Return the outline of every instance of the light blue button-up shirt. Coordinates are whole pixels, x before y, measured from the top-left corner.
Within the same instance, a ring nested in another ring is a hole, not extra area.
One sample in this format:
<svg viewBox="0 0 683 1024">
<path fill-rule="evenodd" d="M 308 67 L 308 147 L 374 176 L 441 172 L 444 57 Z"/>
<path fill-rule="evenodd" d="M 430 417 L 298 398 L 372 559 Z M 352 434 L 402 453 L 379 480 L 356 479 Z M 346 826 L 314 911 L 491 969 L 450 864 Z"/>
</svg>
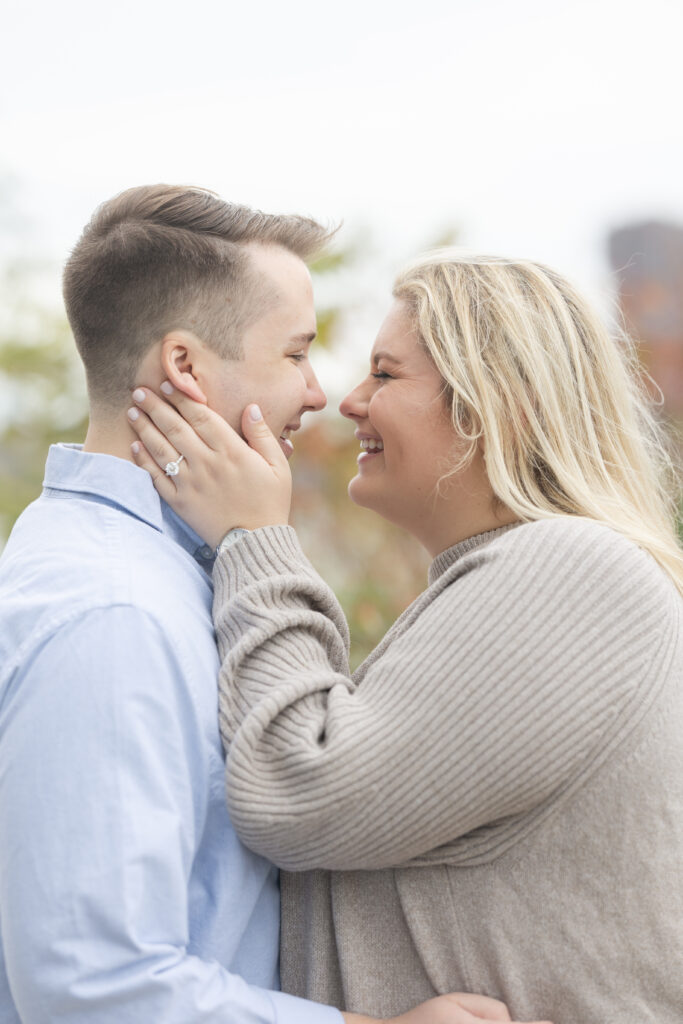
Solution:
<svg viewBox="0 0 683 1024">
<path fill-rule="evenodd" d="M 118 458 L 58 445 L 49 452 L 43 495 L 20 516 L 0 562 L 0 1024 L 341 1024 L 339 1011 L 279 993 L 278 988 L 279 895 L 275 868 L 243 846 L 232 829 L 224 800 L 224 763 L 217 724 L 217 654 L 211 619 L 211 552 L 159 499 L 146 472 Z"/>
</svg>

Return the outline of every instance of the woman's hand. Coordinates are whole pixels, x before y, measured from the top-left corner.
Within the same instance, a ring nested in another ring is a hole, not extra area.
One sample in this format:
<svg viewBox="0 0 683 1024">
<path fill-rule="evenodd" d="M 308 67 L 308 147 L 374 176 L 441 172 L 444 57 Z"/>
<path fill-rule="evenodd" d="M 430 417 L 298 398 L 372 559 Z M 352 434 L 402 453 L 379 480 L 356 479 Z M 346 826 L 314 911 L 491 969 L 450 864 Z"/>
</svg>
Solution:
<svg viewBox="0 0 683 1024">
<path fill-rule="evenodd" d="M 215 548 L 229 530 L 236 527 L 249 529 L 288 523 L 291 499 L 291 475 L 285 455 L 255 405 L 248 405 L 242 416 L 242 429 L 246 442 L 216 413 L 166 383 L 162 387 L 166 401 L 147 388 L 137 388 L 132 394 L 136 404 L 128 413 L 130 425 L 140 438 L 132 446 L 132 456 L 137 465 L 148 471 L 159 494 L 209 545 Z"/>
<path fill-rule="evenodd" d="M 502 1002 L 480 995 L 460 993 L 453 993 L 430 999 L 402 1015 L 385 1021 L 384 1024 L 493 1024 L 512 1021 L 507 1008 Z M 375 1018 L 350 1013 L 342 1013 L 345 1024 L 382 1024 Z M 547 1021 L 534 1024 L 551 1024 Z"/>
</svg>

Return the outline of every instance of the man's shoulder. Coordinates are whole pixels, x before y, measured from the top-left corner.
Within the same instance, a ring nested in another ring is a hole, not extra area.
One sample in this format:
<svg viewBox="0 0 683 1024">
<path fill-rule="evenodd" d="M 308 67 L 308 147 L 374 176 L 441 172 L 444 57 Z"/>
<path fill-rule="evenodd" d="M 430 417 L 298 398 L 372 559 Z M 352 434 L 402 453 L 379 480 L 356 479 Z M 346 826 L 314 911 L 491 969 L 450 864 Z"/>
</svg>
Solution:
<svg viewBox="0 0 683 1024">
<path fill-rule="evenodd" d="M 100 612 L 124 606 L 159 624 L 159 628 L 171 634 L 180 631 L 183 620 L 189 629 L 211 633 L 211 584 L 189 554 L 167 535 L 120 508 L 74 495 L 62 498 L 41 497 L 20 516 L 0 560 L 0 647 L 13 647 L 56 630 L 95 609 Z"/>
</svg>

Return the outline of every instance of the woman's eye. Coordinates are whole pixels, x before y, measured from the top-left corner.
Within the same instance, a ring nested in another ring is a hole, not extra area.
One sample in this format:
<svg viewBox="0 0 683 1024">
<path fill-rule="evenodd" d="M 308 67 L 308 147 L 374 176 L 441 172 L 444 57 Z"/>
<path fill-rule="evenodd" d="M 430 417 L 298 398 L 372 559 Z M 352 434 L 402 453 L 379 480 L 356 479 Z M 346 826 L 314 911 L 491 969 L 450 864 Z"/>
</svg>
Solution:
<svg viewBox="0 0 683 1024">
<path fill-rule="evenodd" d="M 380 370 L 379 372 L 373 373 L 370 375 L 376 379 L 391 379 L 389 374 Z"/>
<path fill-rule="evenodd" d="M 291 353 L 288 357 L 297 362 L 303 361 L 306 357 L 305 353 Z"/>
</svg>

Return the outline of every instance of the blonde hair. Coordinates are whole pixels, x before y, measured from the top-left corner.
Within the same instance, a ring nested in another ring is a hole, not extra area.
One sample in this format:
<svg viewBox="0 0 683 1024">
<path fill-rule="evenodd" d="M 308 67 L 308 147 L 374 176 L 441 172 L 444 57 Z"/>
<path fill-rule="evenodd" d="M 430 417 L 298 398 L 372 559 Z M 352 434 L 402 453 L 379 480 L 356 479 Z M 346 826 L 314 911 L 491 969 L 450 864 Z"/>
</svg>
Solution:
<svg viewBox="0 0 683 1024">
<path fill-rule="evenodd" d="M 675 536 L 676 476 L 662 433 L 645 396 L 634 350 L 623 333 L 616 340 L 574 288 L 557 273 L 534 262 L 477 256 L 450 249 L 425 254 L 400 273 L 393 294 L 407 305 L 420 338 L 443 378 L 455 429 L 466 443 L 464 455 L 452 472 L 468 463 L 481 443 L 490 483 L 497 498 L 523 521 L 572 515 L 607 523 L 651 554 L 683 593 L 683 556 Z"/>
</svg>

